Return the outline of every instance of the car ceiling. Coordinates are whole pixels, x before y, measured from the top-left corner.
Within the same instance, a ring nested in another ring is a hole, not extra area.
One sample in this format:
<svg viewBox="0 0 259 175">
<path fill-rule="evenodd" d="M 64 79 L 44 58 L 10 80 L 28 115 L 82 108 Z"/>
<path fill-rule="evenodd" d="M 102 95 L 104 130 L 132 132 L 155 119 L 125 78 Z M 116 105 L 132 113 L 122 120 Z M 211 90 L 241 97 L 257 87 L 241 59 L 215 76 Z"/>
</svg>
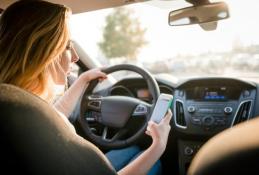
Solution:
<svg viewBox="0 0 259 175">
<path fill-rule="evenodd" d="M 64 4 L 71 8 L 73 12 L 74 13 L 78 13 L 96 10 L 105 8 L 109 8 L 114 7 L 121 6 L 134 3 L 142 2 L 148 0 L 47 0 L 54 3 Z M 1 0 L 0 7 L 0 8 L 5 9 L 7 6 L 16 1 L 17 0 Z"/>
</svg>

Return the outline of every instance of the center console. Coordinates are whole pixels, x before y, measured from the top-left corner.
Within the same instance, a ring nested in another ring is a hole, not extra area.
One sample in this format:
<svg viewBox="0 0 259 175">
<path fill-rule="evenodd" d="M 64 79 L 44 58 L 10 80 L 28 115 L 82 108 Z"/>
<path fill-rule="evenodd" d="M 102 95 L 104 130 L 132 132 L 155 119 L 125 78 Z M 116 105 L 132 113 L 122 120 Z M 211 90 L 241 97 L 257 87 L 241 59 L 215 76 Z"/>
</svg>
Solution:
<svg viewBox="0 0 259 175">
<path fill-rule="evenodd" d="M 180 85 L 174 92 L 174 122 L 176 131 L 179 133 L 178 144 L 179 166 L 181 175 L 186 174 L 189 165 L 192 159 L 195 154 L 205 142 L 208 139 L 214 135 L 236 124 L 249 119 L 251 115 L 256 93 L 256 89 L 254 85 L 245 83 L 239 80 L 217 78 L 213 79 L 203 79 L 191 80 Z"/>
</svg>

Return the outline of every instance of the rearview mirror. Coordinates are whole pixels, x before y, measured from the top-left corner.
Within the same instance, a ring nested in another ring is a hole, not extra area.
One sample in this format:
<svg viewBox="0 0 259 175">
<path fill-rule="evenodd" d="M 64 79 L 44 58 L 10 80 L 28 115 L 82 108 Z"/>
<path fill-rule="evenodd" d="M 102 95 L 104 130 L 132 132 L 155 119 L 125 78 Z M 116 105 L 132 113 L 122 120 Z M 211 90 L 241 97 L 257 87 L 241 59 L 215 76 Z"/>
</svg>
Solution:
<svg viewBox="0 0 259 175">
<path fill-rule="evenodd" d="M 169 25 L 174 26 L 197 24 L 209 23 L 217 21 L 224 19 L 226 19 L 229 17 L 229 13 L 227 4 L 223 2 L 218 2 L 216 3 L 211 3 L 194 6 L 189 7 L 172 11 L 169 14 Z"/>
</svg>

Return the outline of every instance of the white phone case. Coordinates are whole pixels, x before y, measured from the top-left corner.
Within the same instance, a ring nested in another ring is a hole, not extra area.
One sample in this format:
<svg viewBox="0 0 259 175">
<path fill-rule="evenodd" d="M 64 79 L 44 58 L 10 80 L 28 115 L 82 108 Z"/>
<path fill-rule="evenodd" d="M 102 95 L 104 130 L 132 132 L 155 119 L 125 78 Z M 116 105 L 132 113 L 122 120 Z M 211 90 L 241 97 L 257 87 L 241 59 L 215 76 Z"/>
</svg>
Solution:
<svg viewBox="0 0 259 175">
<path fill-rule="evenodd" d="M 171 106 L 173 100 L 173 96 L 168 94 L 160 94 L 160 95 L 157 101 L 154 109 L 150 119 L 151 120 L 157 123 L 161 123 L 160 122 L 165 115 L 168 110 Z"/>
</svg>

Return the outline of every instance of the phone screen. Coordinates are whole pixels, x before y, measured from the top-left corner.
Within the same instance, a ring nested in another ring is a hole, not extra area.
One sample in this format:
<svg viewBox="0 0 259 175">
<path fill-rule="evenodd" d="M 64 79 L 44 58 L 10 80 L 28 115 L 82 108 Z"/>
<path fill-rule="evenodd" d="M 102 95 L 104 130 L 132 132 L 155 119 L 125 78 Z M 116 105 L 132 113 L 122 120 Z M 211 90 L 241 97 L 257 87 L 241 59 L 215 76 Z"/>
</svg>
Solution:
<svg viewBox="0 0 259 175">
<path fill-rule="evenodd" d="M 159 101 L 157 102 L 151 117 L 151 120 L 157 123 L 159 123 L 165 115 L 167 111 L 171 105 L 171 100 L 167 99 L 159 99 L 161 100 L 157 100 Z"/>
</svg>

